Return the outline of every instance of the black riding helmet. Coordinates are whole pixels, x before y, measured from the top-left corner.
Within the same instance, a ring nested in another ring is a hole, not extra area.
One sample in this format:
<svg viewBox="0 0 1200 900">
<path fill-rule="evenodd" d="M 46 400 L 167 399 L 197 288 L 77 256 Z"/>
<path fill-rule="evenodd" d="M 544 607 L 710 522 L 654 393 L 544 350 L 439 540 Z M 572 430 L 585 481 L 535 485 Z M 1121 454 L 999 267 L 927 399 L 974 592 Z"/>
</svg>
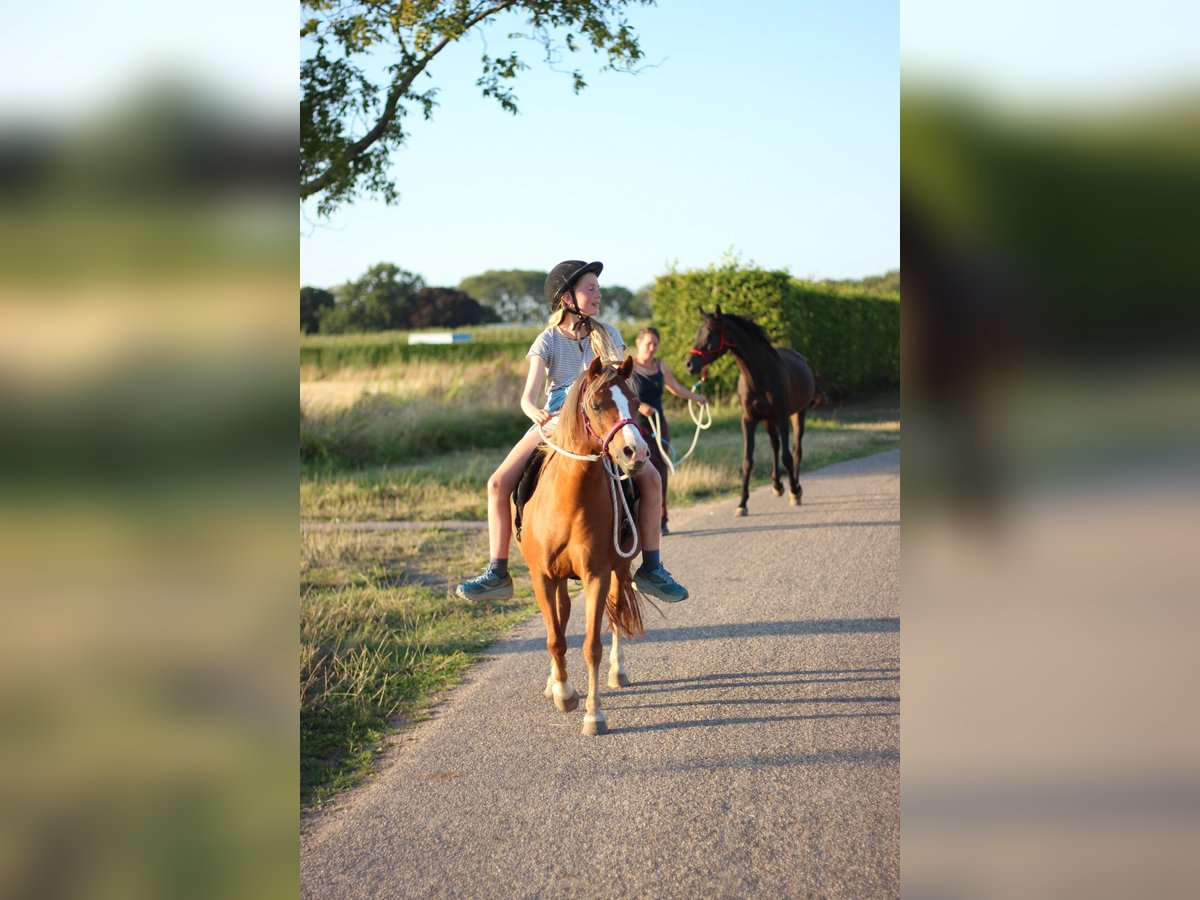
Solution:
<svg viewBox="0 0 1200 900">
<path fill-rule="evenodd" d="M 603 268 L 603 264 L 597 261 L 589 263 L 579 260 L 567 260 L 556 265 L 546 278 L 544 289 L 545 299 L 552 314 L 561 306 L 563 295 L 573 289 L 579 278 L 589 272 L 599 275 Z M 568 302 L 566 307 L 573 312 L 578 312 L 572 303 Z"/>
</svg>

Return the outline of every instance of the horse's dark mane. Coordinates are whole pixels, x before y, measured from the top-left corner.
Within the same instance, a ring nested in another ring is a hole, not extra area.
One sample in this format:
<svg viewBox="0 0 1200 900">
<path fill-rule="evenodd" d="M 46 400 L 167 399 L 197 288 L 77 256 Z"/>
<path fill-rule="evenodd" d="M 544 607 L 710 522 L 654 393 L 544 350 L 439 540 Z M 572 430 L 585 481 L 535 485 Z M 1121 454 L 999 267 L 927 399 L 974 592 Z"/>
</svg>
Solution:
<svg viewBox="0 0 1200 900">
<path fill-rule="evenodd" d="M 721 317 L 722 323 L 728 323 L 740 330 L 753 342 L 761 345 L 759 349 L 771 351 L 774 345 L 764 329 L 751 319 L 736 314 L 724 313 Z"/>
</svg>

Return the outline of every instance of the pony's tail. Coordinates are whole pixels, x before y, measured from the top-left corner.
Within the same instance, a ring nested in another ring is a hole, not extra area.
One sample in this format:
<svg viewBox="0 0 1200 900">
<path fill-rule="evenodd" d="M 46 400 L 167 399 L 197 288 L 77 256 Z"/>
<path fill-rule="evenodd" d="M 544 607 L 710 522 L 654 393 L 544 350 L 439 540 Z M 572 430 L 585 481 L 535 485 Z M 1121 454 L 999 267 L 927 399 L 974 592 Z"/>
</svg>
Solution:
<svg viewBox="0 0 1200 900">
<path fill-rule="evenodd" d="M 623 577 L 614 571 L 611 577 L 610 588 L 606 601 L 607 614 L 612 627 L 625 637 L 634 638 L 643 634 L 644 630 L 638 594 L 635 592 L 631 576 L 626 572 Z"/>
</svg>

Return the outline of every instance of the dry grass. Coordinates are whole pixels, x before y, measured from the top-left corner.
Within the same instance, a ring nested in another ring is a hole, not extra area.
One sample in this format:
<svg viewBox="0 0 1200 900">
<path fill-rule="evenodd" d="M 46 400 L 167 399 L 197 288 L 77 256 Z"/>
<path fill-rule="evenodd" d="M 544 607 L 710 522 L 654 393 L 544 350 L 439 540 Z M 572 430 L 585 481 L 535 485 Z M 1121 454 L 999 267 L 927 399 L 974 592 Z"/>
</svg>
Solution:
<svg viewBox="0 0 1200 900">
<path fill-rule="evenodd" d="M 486 518 L 486 480 L 510 448 L 506 444 L 494 448 L 441 454 L 412 463 L 355 470 L 311 468 L 302 480 L 300 493 L 302 518 L 315 521 L 356 521 L 389 520 L 427 521 Z M 815 417 L 806 430 L 802 470 L 807 471 L 834 462 L 899 446 L 898 396 L 881 401 L 877 398 Z M 702 433 L 695 452 L 669 480 L 669 504 L 676 508 L 704 500 L 733 495 L 740 491 L 742 438 L 736 410 L 719 410 L 713 428 Z M 769 443 L 760 428 L 756 441 L 754 487 L 769 482 Z M 690 444 L 694 426 L 686 418 L 670 423 L 682 451 Z M 868 420 L 859 421 L 865 409 Z"/>
<path fill-rule="evenodd" d="M 465 363 L 423 362 L 386 366 L 371 370 L 345 369 L 322 378 L 314 367 L 301 367 L 300 398 L 302 413 L 310 415 L 331 413 L 353 407 L 365 397 L 382 395 L 399 402 L 419 401 L 425 408 L 448 405 L 510 410 L 518 407 L 527 369 L 524 361 L 491 360 Z"/>
</svg>

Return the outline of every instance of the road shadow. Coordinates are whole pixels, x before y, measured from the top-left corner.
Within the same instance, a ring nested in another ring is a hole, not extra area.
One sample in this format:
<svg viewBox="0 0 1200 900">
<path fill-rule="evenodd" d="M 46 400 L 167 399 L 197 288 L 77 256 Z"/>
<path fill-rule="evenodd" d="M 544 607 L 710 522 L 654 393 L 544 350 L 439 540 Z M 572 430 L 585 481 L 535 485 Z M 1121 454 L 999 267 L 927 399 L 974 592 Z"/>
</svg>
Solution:
<svg viewBox="0 0 1200 900">
<path fill-rule="evenodd" d="M 693 728 L 709 728 L 723 726 L 761 725 L 786 722 L 852 718 L 897 718 L 900 712 L 864 712 L 862 713 L 839 713 L 745 717 L 721 717 L 684 721 L 675 721 L 623 728 L 617 727 L 610 729 L 613 734 L 625 733 L 630 734 Z"/>
<path fill-rule="evenodd" d="M 899 668 L 879 668 L 802 670 L 718 673 L 635 683 L 611 695 L 613 710 L 678 710 L 704 708 L 712 713 L 705 718 L 667 721 L 622 729 L 632 733 L 684 728 L 763 724 L 826 719 L 898 717 L 900 697 L 893 694 L 813 696 L 761 696 L 765 692 L 798 685 L 899 681 Z M 895 705 L 894 709 L 859 711 L 800 712 L 805 707 L 832 705 L 834 709 L 848 705 Z M 722 715 L 721 711 L 752 713 L 765 708 L 796 709 L 795 714 L 755 715 Z M 745 688 L 749 696 L 730 696 L 729 691 Z"/>
<path fill-rule="evenodd" d="M 753 753 L 695 759 L 681 759 L 663 758 L 640 770 L 645 774 L 663 774 L 701 772 L 727 772 L 735 770 L 757 770 L 767 768 L 789 768 L 836 765 L 894 765 L 900 762 L 900 751 L 896 749 L 831 749 L 802 752 Z M 600 771 L 596 773 L 612 777 L 622 777 L 628 770 L 620 768 L 610 772 Z M 644 726 L 639 728 L 613 729 L 614 733 L 652 730 L 656 726 Z"/>
<path fill-rule="evenodd" d="M 687 626 L 648 631 L 630 645 L 685 641 L 772 636 L 794 636 L 855 633 L 894 633 L 900 630 L 900 618 L 869 618 L 865 619 L 836 619 L 730 623 L 721 625 Z M 487 655 L 495 656 L 536 651 L 544 652 L 546 648 L 545 637 L 502 640 L 489 648 Z M 582 647 L 583 635 L 575 634 L 567 637 L 569 649 Z"/>
<path fill-rule="evenodd" d="M 769 525 L 756 525 L 737 527 L 671 531 L 667 538 L 683 538 L 751 532 L 774 532 L 790 530 L 805 530 L 860 527 L 899 527 L 901 521 L 897 520 L 879 520 L 791 524 Z"/>
<path fill-rule="evenodd" d="M 621 696 L 701 689 L 731 689 L 740 687 L 787 686 L 840 683 L 897 682 L 900 678 L 898 667 L 873 669 L 766 671 L 739 673 L 718 673 L 677 679 L 639 680 L 632 685 L 621 690 Z"/>
<path fill-rule="evenodd" d="M 899 703 L 900 698 L 896 696 L 854 696 L 848 697 L 832 696 L 834 697 L 738 698 L 721 698 L 694 700 L 673 700 L 661 703 L 643 703 L 621 704 L 620 709 L 643 709 L 680 708 L 692 706 L 737 706 L 851 703 Z M 624 697 L 635 692 L 622 689 L 620 696 Z"/>
</svg>

